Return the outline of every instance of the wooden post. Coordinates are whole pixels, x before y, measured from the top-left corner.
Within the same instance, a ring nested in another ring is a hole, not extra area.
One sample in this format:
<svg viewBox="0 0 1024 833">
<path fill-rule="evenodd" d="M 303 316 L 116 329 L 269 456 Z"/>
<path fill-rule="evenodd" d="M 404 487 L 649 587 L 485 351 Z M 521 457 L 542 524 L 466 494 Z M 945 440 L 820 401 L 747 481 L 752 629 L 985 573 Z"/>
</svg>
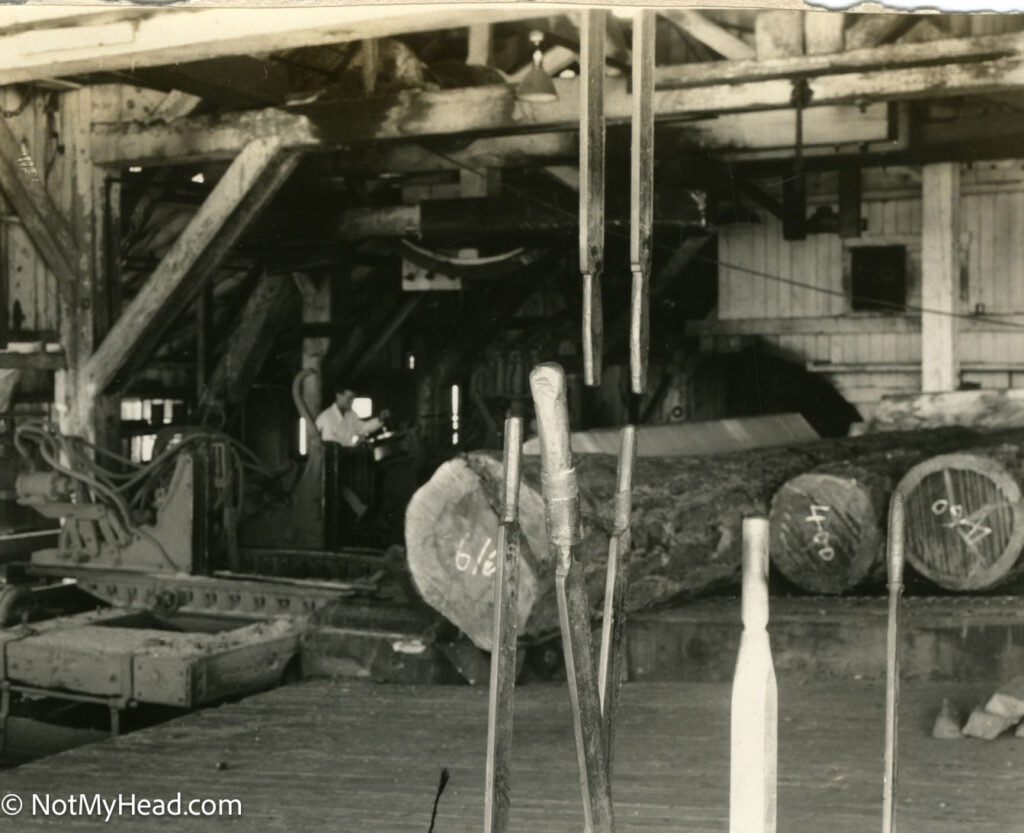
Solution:
<svg viewBox="0 0 1024 833">
<path fill-rule="evenodd" d="M 804 12 L 778 9 L 777 11 L 763 11 L 758 14 L 755 21 L 755 47 L 758 59 L 795 56 L 804 54 Z"/>
<path fill-rule="evenodd" d="M 959 264 L 957 245 L 959 235 L 960 171 L 958 163 L 941 163 L 923 166 L 922 283 L 922 392 L 954 391 L 959 385 L 959 359 L 957 353 L 957 320 L 959 289 Z"/>
<path fill-rule="evenodd" d="M 293 308 L 295 291 L 285 276 L 263 272 L 246 302 L 228 337 L 222 355 L 200 394 L 198 410 L 203 414 L 216 405 L 239 405 L 243 403 L 253 380 L 270 352 L 277 329 Z"/>
<path fill-rule="evenodd" d="M 307 375 L 302 384 L 302 398 L 310 412 L 315 415 L 319 413 L 323 406 L 323 388 L 322 369 L 323 361 L 330 348 L 330 337 L 315 337 L 302 339 L 302 370 L 310 369 L 316 372 Z M 302 324 L 321 323 L 329 323 L 331 319 L 332 281 L 326 276 L 322 276 L 318 282 L 307 274 L 295 274 L 293 277 L 301 295 L 302 303 Z M 313 426 L 306 426 L 306 431 L 314 431 Z"/>
<path fill-rule="evenodd" d="M 492 27 L 489 23 L 470 25 L 467 31 L 467 38 L 468 42 L 466 64 L 488 66 L 491 62 L 492 44 L 493 40 Z"/>
<path fill-rule="evenodd" d="M 206 283 L 196 300 L 195 316 L 196 320 L 196 365 L 195 374 L 197 402 L 202 400 L 210 377 L 211 363 L 212 333 L 213 303 L 213 288 L 211 283 Z"/>
<path fill-rule="evenodd" d="M 804 16 L 804 37 L 806 54 L 833 54 L 842 52 L 844 47 L 844 29 L 845 17 L 842 12 L 806 12 Z"/>
</svg>

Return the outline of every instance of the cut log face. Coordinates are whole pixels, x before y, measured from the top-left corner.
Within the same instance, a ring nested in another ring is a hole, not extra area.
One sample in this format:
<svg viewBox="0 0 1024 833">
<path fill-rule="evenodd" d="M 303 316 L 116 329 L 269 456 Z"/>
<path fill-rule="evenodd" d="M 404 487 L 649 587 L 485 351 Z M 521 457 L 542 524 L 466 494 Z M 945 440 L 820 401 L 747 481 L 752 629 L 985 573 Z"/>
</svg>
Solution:
<svg viewBox="0 0 1024 833">
<path fill-rule="evenodd" d="M 426 487 L 416 492 L 406 511 L 406 546 L 423 555 L 412 572 L 416 586 L 426 602 L 475 638 L 477 646 L 490 651 L 493 608 L 493 583 L 499 515 L 490 493 L 480 488 L 480 478 L 463 459 L 455 459 L 440 467 Z M 535 552 L 545 553 L 546 539 L 543 524 L 543 506 L 536 494 L 527 492 L 520 497 L 521 532 L 523 537 L 520 556 L 529 565 L 521 573 L 517 603 L 518 628 L 521 633 L 536 600 L 537 584 L 532 578 L 536 565 Z M 542 523 L 538 530 L 536 522 L 537 517 Z"/>
<path fill-rule="evenodd" d="M 883 559 L 882 521 L 884 514 L 886 490 L 878 476 L 850 466 L 846 471 L 803 473 L 785 483 L 774 496 L 770 510 L 772 564 L 788 579 L 801 588 L 817 593 L 838 594 L 857 586 L 876 571 Z"/>
<path fill-rule="evenodd" d="M 1020 555 L 1024 542 L 1024 507 L 1021 503 L 1020 471 L 1015 448 L 1005 447 L 980 454 L 970 453 L 942 455 L 921 463 L 909 471 L 899 485 L 906 495 L 907 542 L 906 557 L 916 570 L 942 587 L 953 590 L 976 590 L 990 588 L 1011 578 L 1020 570 Z"/>
</svg>

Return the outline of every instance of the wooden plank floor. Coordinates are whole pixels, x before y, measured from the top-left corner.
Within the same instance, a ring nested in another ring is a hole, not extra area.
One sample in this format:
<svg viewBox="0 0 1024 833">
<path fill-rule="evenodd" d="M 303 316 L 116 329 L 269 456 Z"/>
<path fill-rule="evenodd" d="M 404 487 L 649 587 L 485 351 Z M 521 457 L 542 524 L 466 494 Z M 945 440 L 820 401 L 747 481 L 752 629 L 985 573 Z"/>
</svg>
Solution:
<svg viewBox="0 0 1024 833">
<path fill-rule="evenodd" d="M 134 793 L 139 797 L 240 798 L 244 809 L 241 820 L 198 818 L 113 820 L 73 818 L 43 819 L 23 813 L 11 829 L 129 830 L 138 831 L 376 831 L 426 833 L 440 769 L 449 767 L 452 779 L 440 802 L 436 833 L 480 833 L 487 691 L 468 687 L 407 687 L 313 680 L 0 773 L 3 793 L 68 795 Z M 726 831 L 728 801 L 729 685 L 717 683 L 645 683 L 625 687 L 614 781 L 618 831 Z M 807 683 L 781 682 L 779 830 L 788 833 L 862 833 L 879 829 L 884 688 L 875 682 Z M 899 833 L 1011 833 L 1024 830 L 1024 741 L 1009 736 L 992 743 L 971 740 L 935 741 L 927 733 L 943 695 L 965 708 L 987 694 L 984 686 L 919 683 L 905 686 L 902 713 L 901 788 L 899 802 Z M 517 691 L 513 804 L 514 830 L 533 833 L 582 830 L 566 689 L 559 685 L 531 685 Z"/>
</svg>

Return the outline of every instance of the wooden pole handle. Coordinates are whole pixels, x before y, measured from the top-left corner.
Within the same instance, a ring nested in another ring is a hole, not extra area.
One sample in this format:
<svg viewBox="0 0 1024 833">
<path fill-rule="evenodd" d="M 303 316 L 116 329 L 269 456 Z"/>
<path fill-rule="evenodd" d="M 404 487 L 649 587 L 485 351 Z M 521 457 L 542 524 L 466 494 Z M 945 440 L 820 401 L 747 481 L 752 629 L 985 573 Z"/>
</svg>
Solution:
<svg viewBox="0 0 1024 833">
<path fill-rule="evenodd" d="M 562 548 L 572 547 L 582 541 L 582 535 L 577 478 L 572 463 L 564 369 L 559 364 L 545 363 L 534 368 L 530 375 L 530 384 L 536 413 L 541 457 L 542 483 L 549 537 L 553 545 Z"/>
<path fill-rule="evenodd" d="M 742 524 L 742 597 L 741 610 L 744 629 L 765 629 L 768 623 L 769 615 L 768 571 L 769 565 L 769 524 L 767 518 L 761 515 L 753 515 L 744 518 Z"/>
<path fill-rule="evenodd" d="M 627 425 L 622 429 L 620 437 L 620 449 L 618 461 L 616 494 L 615 498 L 613 535 L 621 535 L 628 531 L 631 518 L 632 492 L 632 479 L 637 447 L 636 430 L 633 425 Z"/>
<path fill-rule="evenodd" d="M 892 495 L 889 508 L 887 545 L 887 569 L 889 586 L 902 588 L 905 562 L 905 497 L 901 489 L 897 488 Z"/>
<path fill-rule="evenodd" d="M 500 522 L 504 524 L 510 524 L 516 521 L 518 513 L 519 493 L 521 474 L 521 464 L 523 421 L 521 417 L 509 417 L 505 423 L 504 450 L 503 454 L 505 478 Z"/>
</svg>

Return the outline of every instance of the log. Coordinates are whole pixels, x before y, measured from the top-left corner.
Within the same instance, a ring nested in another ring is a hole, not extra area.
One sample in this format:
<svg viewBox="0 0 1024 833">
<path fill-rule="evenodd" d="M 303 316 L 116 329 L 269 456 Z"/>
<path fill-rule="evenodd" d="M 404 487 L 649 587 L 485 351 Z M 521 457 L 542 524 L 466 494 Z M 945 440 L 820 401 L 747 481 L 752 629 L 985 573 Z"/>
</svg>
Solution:
<svg viewBox="0 0 1024 833">
<path fill-rule="evenodd" d="M 1019 558 L 1024 544 L 1024 508 L 1021 485 L 1024 481 L 1024 468 L 1020 461 L 1021 445 L 1003 445 L 937 456 L 914 466 L 901 480 L 899 486 L 905 492 L 907 525 L 906 558 L 919 573 L 946 589 L 963 591 L 987 589 L 1008 581 L 1024 572 L 1024 559 Z"/>
<path fill-rule="evenodd" d="M 977 432 L 956 428 L 930 432 L 892 433 L 741 452 L 713 457 L 638 458 L 634 475 L 632 533 L 627 610 L 635 610 L 737 584 L 741 570 L 740 528 L 743 515 L 766 512 L 772 496 L 788 479 L 826 463 L 895 450 L 925 454 L 938 443 L 956 443 L 961 449 L 979 441 Z M 410 574 L 423 599 L 463 631 L 479 648 L 490 650 L 494 561 L 502 478 L 499 452 L 472 452 L 447 461 L 414 496 L 407 509 L 405 532 Z M 558 628 L 552 562 L 548 551 L 538 461 L 524 458 L 519 517 L 522 536 L 518 623 L 520 635 L 528 640 L 556 632 Z M 615 456 L 591 454 L 576 457 L 585 538 L 581 546 L 592 610 L 596 617 L 602 598 L 608 539 L 612 524 L 616 466 Z"/>
<path fill-rule="evenodd" d="M 889 479 L 856 465 L 839 465 L 798 475 L 785 483 L 773 497 L 770 513 L 771 535 L 771 562 L 789 581 L 801 588 L 815 593 L 839 594 L 854 588 L 876 573 L 879 566 L 884 566 L 884 527 L 887 500 L 893 486 Z"/>
<path fill-rule="evenodd" d="M 889 499 L 898 480 L 916 465 L 939 453 L 959 451 L 964 447 L 959 436 L 942 432 L 926 432 L 927 447 L 895 449 L 857 456 L 855 460 L 826 464 L 789 480 L 773 495 L 770 513 L 772 565 L 793 584 L 812 593 L 841 594 L 866 583 L 885 581 L 884 551 Z M 1005 432 L 981 438 L 996 445 L 1005 439 Z"/>
</svg>

